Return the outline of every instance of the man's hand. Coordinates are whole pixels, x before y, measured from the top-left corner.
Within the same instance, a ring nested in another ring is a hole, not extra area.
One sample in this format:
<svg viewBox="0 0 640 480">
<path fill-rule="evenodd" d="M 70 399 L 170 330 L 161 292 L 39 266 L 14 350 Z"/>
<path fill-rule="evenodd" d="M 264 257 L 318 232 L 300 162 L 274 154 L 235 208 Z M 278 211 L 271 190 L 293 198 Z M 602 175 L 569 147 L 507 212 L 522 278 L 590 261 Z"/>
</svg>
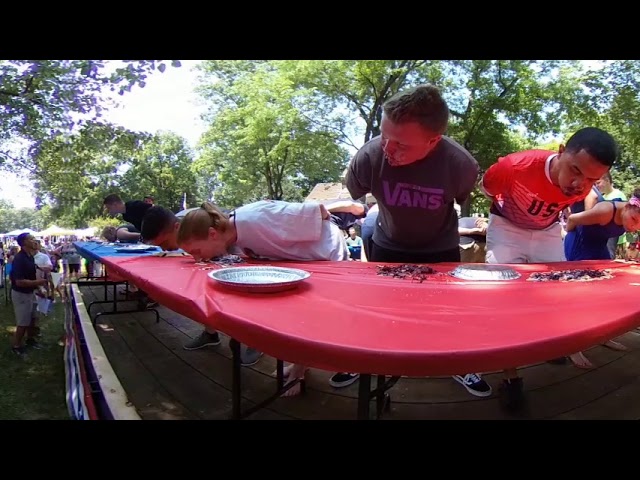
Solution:
<svg viewBox="0 0 640 480">
<path fill-rule="evenodd" d="M 321 217 L 323 220 L 327 220 L 330 219 L 330 214 L 326 207 L 322 204 L 319 204 L 320 207 Z"/>
<path fill-rule="evenodd" d="M 485 235 L 486 235 L 487 227 L 488 227 L 488 223 L 487 219 L 482 217 L 477 217 L 475 223 L 476 229 L 478 234 Z"/>
</svg>

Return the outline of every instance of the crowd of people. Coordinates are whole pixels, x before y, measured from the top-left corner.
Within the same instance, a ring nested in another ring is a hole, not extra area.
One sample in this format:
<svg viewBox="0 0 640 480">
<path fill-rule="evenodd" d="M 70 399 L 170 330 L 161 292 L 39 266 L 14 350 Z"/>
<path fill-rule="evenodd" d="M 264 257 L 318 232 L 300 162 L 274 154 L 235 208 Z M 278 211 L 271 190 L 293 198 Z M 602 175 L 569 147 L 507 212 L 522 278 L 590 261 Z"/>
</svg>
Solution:
<svg viewBox="0 0 640 480">
<path fill-rule="evenodd" d="M 79 279 L 82 269 L 82 258 L 73 244 L 74 238 L 65 237 L 59 241 L 52 241 L 49 237 L 39 240 L 30 233 L 22 233 L 5 246 L 0 241 L 0 266 L 1 274 L 0 288 L 5 288 L 5 283 L 8 279 L 11 288 L 10 295 L 16 319 L 16 331 L 12 339 L 12 351 L 19 356 L 24 355 L 29 348 L 41 348 L 37 339 L 40 331 L 38 324 L 39 320 L 47 316 L 53 303 L 66 301 L 65 283 Z M 44 308 L 39 300 L 46 300 Z"/>
</svg>

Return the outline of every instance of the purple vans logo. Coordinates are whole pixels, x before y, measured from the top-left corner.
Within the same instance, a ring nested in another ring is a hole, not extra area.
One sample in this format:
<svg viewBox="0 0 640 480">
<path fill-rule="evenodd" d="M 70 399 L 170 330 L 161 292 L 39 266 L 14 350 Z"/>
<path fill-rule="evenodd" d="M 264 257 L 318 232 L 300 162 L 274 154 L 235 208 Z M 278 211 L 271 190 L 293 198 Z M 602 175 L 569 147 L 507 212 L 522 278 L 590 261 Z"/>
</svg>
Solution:
<svg viewBox="0 0 640 480">
<path fill-rule="evenodd" d="M 389 206 L 406 207 L 420 208 L 432 210 L 440 208 L 444 203 L 444 189 L 431 188 L 405 183 L 396 183 L 392 190 L 388 181 L 383 181 L 383 186 L 385 201 Z"/>
</svg>

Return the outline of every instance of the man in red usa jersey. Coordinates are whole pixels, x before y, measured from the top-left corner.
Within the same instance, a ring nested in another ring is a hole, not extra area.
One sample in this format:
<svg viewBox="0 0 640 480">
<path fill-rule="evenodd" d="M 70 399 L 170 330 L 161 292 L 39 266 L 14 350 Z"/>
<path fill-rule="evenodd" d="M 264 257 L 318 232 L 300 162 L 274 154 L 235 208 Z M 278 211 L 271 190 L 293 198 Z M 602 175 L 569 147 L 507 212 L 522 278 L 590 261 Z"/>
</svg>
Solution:
<svg viewBox="0 0 640 480">
<path fill-rule="evenodd" d="M 585 198 L 596 181 L 610 169 L 618 155 L 618 147 L 612 136 L 601 129 L 589 127 L 577 131 L 567 142 L 566 146 L 560 145 L 558 152 L 543 150 L 531 150 L 513 153 L 501 158 L 487 170 L 481 181 L 481 189 L 492 200 L 486 243 L 487 247 L 486 262 L 498 264 L 521 263 L 545 263 L 565 261 L 559 215 L 565 208 Z M 499 390 L 504 409 L 517 412 L 525 406 L 522 381 L 518 376 L 516 369 L 505 370 L 505 380 Z"/>
</svg>

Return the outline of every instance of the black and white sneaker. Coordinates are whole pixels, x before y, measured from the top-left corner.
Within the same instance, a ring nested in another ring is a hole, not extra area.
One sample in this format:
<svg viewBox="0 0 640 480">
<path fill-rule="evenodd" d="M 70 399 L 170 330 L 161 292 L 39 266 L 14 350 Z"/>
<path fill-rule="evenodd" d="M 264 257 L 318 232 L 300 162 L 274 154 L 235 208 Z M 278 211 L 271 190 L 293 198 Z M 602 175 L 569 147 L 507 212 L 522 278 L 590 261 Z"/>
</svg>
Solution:
<svg viewBox="0 0 640 480">
<path fill-rule="evenodd" d="M 329 383 L 332 387 L 337 388 L 341 388 L 346 387 L 352 384 L 359 379 L 359 373 L 355 373 L 337 372 L 330 378 Z"/>
<path fill-rule="evenodd" d="M 481 378 L 480 374 L 470 373 L 471 374 L 459 375 L 453 375 L 454 379 L 465 387 L 468 392 L 475 396 L 482 397 L 489 397 L 492 393 L 492 388 L 486 381 Z"/>
<path fill-rule="evenodd" d="M 19 346 L 21 347 L 12 347 L 11 349 L 14 354 L 18 357 L 24 357 L 22 356 L 26 355 L 26 348 L 23 346 Z"/>
</svg>

